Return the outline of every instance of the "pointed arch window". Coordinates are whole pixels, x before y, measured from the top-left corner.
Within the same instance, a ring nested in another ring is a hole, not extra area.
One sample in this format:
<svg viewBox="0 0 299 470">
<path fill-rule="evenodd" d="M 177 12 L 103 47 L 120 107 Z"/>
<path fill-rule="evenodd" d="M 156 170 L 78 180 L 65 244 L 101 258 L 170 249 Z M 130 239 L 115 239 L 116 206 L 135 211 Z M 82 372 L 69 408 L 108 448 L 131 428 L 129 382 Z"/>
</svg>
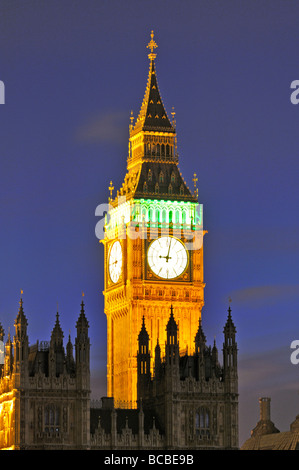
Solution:
<svg viewBox="0 0 299 470">
<path fill-rule="evenodd" d="M 155 221 L 159 223 L 160 221 L 160 213 L 159 209 L 156 209 L 155 214 Z"/>
<path fill-rule="evenodd" d="M 159 194 L 159 185 L 157 182 L 155 185 L 155 193 L 158 194 Z"/>
<path fill-rule="evenodd" d="M 173 190 L 172 185 L 171 183 L 168 188 L 168 194 L 172 195 L 173 194 Z"/>
<path fill-rule="evenodd" d="M 152 222 L 153 220 L 153 212 L 151 208 L 148 210 L 148 217 L 147 222 Z"/>
<path fill-rule="evenodd" d="M 172 172 L 171 177 L 171 183 L 174 184 L 176 179 L 175 174 L 176 173 Z"/>
<path fill-rule="evenodd" d="M 164 174 L 162 170 L 159 175 L 159 181 L 160 183 L 164 183 Z"/>
<path fill-rule="evenodd" d="M 210 437 L 210 413 L 209 409 L 205 407 L 201 407 L 196 413 L 195 418 L 195 429 L 196 435 L 197 435 L 201 438 L 209 439 Z"/>
<path fill-rule="evenodd" d="M 143 192 L 146 193 L 147 193 L 147 184 L 148 183 L 144 182 L 143 187 Z"/>
<path fill-rule="evenodd" d="M 60 430 L 60 410 L 58 406 L 50 405 L 49 405 L 45 408 L 44 413 L 44 428 L 45 432 L 50 433 L 58 433 Z"/>
<path fill-rule="evenodd" d="M 160 144 L 157 144 L 156 147 L 156 155 L 159 156 L 160 156 Z"/>
<path fill-rule="evenodd" d="M 152 171 L 150 168 L 148 171 L 148 181 L 152 181 Z"/>
</svg>

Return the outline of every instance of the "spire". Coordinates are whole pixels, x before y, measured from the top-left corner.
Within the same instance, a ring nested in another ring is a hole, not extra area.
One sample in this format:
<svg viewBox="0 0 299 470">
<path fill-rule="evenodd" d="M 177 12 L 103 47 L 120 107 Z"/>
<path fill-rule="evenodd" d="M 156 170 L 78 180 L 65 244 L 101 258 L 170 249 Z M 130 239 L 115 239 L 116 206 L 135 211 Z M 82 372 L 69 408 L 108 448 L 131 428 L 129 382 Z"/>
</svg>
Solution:
<svg viewBox="0 0 299 470">
<path fill-rule="evenodd" d="M 54 327 L 52 331 L 51 339 L 51 343 L 56 346 L 62 346 L 63 342 L 63 332 L 61 328 L 59 318 L 59 314 L 57 310 L 56 317 L 56 321 Z"/>
<path fill-rule="evenodd" d="M 230 304 L 228 310 L 228 315 L 226 323 L 223 331 L 224 335 L 223 352 L 223 362 L 224 374 L 226 378 L 233 378 L 237 376 L 237 352 L 238 352 L 236 340 L 236 329 L 234 324 L 232 320 Z M 237 386 L 237 382 L 235 385 Z"/>
<path fill-rule="evenodd" d="M 171 340 L 171 344 L 176 344 L 177 342 L 177 333 L 178 329 L 177 324 L 175 321 L 173 313 L 173 307 L 171 304 L 170 311 L 170 315 L 169 320 L 167 324 L 166 331 L 167 329 L 167 336 L 168 338 L 172 338 Z"/>
<path fill-rule="evenodd" d="M 22 324 L 27 326 L 28 323 L 26 317 L 24 313 L 23 305 L 23 301 L 22 297 L 20 298 L 18 314 L 16 318 L 16 324 Z M 21 296 L 23 293 L 23 291 L 21 291 Z"/>
<path fill-rule="evenodd" d="M 139 401 L 146 396 L 147 387 L 150 381 L 151 376 L 150 367 L 150 361 L 151 359 L 149 349 L 149 336 L 145 326 L 145 319 L 143 315 L 142 327 L 138 336 L 138 341 L 137 364 L 137 397 Z"/>
<path fill-rule="evenodd" d="M 179 355 L 178 332 L 178 327 L 175 321 L 173 313 L 173 306 L 171 305 L 170 311 L 170 315 L 169 320 L 166 327 L 167 337 L 165 348 L 165 354 L 166 362 L 167 366 L 176 366 L 176 372 L 178 372 L 179 362 Z"/>
<path fill-rule="evenodd" d="M 141 329 L 138 337 L 139 345 L 144 345 L 148 344 L 149 338 L 149 336 L 145 326 L 145 319 L 143 315 L 143 320 Z"/>
<path fill-rule="evenodd" d="M 69 332 L 69 337 L 68 342 L 66 348 L 67 353 L 66 358 L 66 363 L 67 369 L 69 373 L 74 374 L 75 372 L 75 363 L 73 355 L 73 345 L 71 341 L 71 336 Z"/>
<path fill-rule="evenodd" d="M 128 172 L 121 187 L 113 199 L 110 193 L 109 203 L 114 206 L 122 202 L 124 197 L 128 200 L 134 198 L 158 199 L 163 200 L 170 197 L 177 200 L 197 202 L 197 197 L 190 190 L 182 176 L 178 166 L 178 160 L 175 115 L 174 110 L 170 119 L 167 114 L 162 100 L 158 85 L 155 62 L 156 55 L 155 50 L 158 46 L 154 39 L 154 34 L 152 30 L 150 41 L 147 46 L 150 51 L 148 55 L 150 63 L 146 88 L 142 104 L 137 118 L 135 121 L 132 111 L 130 116 L 127 168 Z"/>
<path fill-rule="evenodd" d="M 196 354 L 205 352 L 204 351 L 206 346 L 206 338 L 203 331 L 202 326 L 201 318 L 199 318 L 199 325 L 195 338 L 195 350 Z"/>
<path fill-rule="evenodd" d="M 232 319 L 231 312 L 231 308 L 229 304 L 227 321 L 224 327 L 224 334 L 228 337 L 234 338 L 232 339 L 235 340 L 236 329 Z"/>
<path fill-rule="evenodd" d="M 158 47 L 154 39 L 154 34 L 152 30 L 151 35 L 151 40 L 147 46 L 152 51 L 148 55 L 150 62 L 149 73 L 144 97 L 138 118 L 134 126 L 132 126 L 131 136 L 142 130 L 147 131 L 158 131 L 175 133 L 175 129 L 169 119 L 165 110 L 159 90 L 158 85 L 155 67 L 155 61 L 156 55 L 153 51 Z"/>
<path fill-rule="evenodd" d="M 85 315 L 85 306 L 83 300 L 83 298 L 81 304 L 81 309 L 79 317 L 77 321 L 76 326 L 78 328 L 89 328 L 89 324 Z"/>
</svg>

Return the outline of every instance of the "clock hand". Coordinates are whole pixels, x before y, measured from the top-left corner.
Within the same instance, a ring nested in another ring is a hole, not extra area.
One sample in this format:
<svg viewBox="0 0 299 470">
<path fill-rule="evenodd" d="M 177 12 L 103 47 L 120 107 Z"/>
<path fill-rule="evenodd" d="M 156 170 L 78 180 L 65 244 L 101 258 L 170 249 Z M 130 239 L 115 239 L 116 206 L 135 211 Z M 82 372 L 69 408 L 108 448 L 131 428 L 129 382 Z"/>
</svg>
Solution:
<svg viewBox="0 0 299 470">
<path fill-rule="evenodd" d="M 169 258 L 170 259 L 169 255 L 170 251 L 171 241 L 172 241 L 170 238 L 169 248 L 168 249 L 168 253 L 166 257 L 166 261 L 167 263 Z"/>
<path fill-rule="evenodd" d="M 165 256 L 159 255 L 159 258 L 165 258 L 168 263 L 168 259 L 172 259 L 171 258 L 170 256 Z"/>
</svg>

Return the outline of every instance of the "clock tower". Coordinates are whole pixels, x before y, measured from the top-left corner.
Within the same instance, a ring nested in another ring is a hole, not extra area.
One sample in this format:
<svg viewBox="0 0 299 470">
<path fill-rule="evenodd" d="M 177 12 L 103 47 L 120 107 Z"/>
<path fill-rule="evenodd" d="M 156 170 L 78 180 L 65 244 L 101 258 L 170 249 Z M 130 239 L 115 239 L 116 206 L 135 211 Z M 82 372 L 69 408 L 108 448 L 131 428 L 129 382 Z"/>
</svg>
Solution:
<svg viewBox="0 0 299 470">
<path fill-rule="evenodd" d="M 143 324 L 151 337 L 149 346 L 153 360 L 150 366 L 153 371 L 155 347 L 159 344 L 162 358 L 165 353 L 166 329 L 171 310 L 178 327 L 179 351 L 190 354 L 194 352 L 194 342 L 204 302 L 202 205 L 198 203 L 197 190 L 191 192 L 179 171 L 178 162 L 176 129 L 174 115 L 169 119 L 164 107 L 158 86 L 155 62 L 157 45 L 152 31 L 149 45 L 149 71 L 145 94 L 138 117 L 135 122 L 131 115 L 127 164 L 127 172 L 122 186 L 112 198 L 112 182 L 110 188 L 109 210 L 106 217 L 104 238 L 105 282 L 104 288 L 105 312 L 107 319 L 107 395 L 114 398 L 118 407 L 123 402 L 129 402 L 132 407 L 137 397 L 137 362 L 138 336 Z"/>
</svg>

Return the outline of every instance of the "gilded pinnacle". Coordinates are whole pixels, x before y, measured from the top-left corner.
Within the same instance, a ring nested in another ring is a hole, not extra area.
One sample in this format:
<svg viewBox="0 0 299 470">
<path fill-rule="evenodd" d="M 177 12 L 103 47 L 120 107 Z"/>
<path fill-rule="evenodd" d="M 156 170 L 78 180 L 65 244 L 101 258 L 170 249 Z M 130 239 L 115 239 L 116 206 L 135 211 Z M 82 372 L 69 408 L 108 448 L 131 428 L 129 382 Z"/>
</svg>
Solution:
<svg viewBox="0 0 299 470">
<path fill-rule="evenodd" d="M 156 58 L 156 54 L 153 52 L 155 48 L 159 47 L 158 46 L 154 40 L 154 33 L 155 32 L 151 31 L 151 41 L 148 43 L 147 48 L 149 48 L 151 52 L 148 56 L 150 60 L 154 60 Z"/>
</svg>

